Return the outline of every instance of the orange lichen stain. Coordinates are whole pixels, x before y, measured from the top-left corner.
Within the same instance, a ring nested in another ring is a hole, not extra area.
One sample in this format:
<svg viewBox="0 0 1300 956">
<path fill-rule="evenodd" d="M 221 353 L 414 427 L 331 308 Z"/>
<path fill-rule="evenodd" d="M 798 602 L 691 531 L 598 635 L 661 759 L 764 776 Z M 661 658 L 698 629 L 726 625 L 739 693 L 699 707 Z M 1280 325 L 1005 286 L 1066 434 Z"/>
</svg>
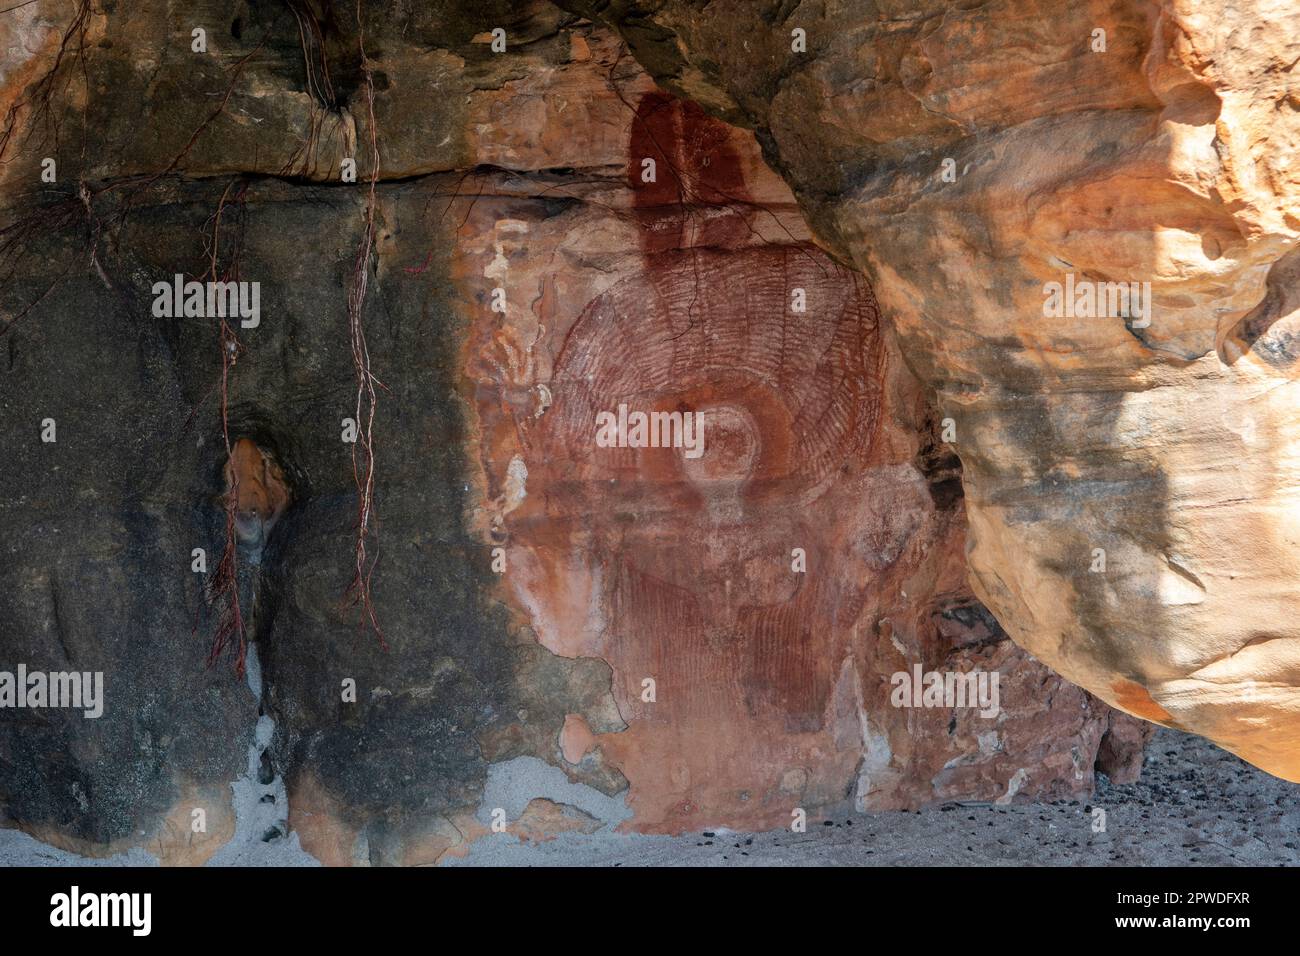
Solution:
<svg viewBox="0 0 1300 956">
<path fill-rule="evenodd" d="M 269 532 L 288 504 L 290 496 L 283 472 L 271 456 L 250 439 L 241 437 L 234 445 L 225 468 L 225 476 L 228 490 L 237 479 L 237 515 L 236 528 L 241 540 L 259 539 Z"/>
<path fill-rule="evenodd" d="M 1116 703 L 1120 708 L 1145 719 L 1173 728 L 1178 726 L 1171 715 L 1155 701 L 1144 687 L 1130 680 L 1119 680 L 1112 685 L 1112 690 L 1116 696 Z"/>
</svg>

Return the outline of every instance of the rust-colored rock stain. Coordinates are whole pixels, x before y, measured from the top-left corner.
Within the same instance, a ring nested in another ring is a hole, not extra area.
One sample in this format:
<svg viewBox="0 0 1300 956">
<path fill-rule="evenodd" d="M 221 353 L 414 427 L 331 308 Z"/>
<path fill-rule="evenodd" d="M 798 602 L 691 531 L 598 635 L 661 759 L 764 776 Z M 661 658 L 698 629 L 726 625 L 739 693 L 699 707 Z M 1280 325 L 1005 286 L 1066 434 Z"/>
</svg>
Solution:
<svg viewBox="0 0 1300 956">
<path fill-rule="evenodd" d="M 237 487 L 236 531 L 242 541 L 260 543 L 270 531 L 289 503 L 290 495 L 282 470 L 273 457 L 249 438 L 240 438 L 233 445 L 224 472 L 227 488 Z"/>
<path fill-rule="evenodd" d="M 1112 685 L 1117 705 L 1132 714 L 1169 727 L 1178 727 L 1173 717 L 1151 697 L 1150 693 L 1142 686 L 1130 680 L 1120 679 Z"/>
</svg>

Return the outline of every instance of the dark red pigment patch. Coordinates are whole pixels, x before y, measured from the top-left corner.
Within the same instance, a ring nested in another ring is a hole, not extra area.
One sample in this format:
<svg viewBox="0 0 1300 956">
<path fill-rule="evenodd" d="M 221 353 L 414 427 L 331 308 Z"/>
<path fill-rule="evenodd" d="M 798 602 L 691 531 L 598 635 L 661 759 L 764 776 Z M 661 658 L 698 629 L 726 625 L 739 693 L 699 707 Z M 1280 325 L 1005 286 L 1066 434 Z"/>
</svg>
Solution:
<svg viewBox="0 0 1300 956">
<path fill-rule="evenodd" d="M 750 233 L 745 205 L 751 202 L 739 157 L 732 143 L 733 130 L 707 115 L 697 104 L 678 100 L 666 93 L 656 92 L 644 95 L 638 105 L 629 143 L 629 179 L 636 218 L 643 226 L 643 249 L 646 255 L 693 246 L 726 246 L 744 242 Z M 655 181 L 643 182 L 643 161 L 648 158 L 655 161 Z"/>
</svg>

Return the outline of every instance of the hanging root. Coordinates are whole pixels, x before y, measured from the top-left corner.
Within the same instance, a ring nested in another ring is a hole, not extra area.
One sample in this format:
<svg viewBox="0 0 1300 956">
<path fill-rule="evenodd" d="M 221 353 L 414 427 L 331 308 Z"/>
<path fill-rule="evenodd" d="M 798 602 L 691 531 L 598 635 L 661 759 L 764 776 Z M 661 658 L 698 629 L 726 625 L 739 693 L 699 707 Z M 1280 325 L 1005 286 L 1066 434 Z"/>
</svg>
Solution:
<svg viewBox="0 0 1300 956">
<path fill-rule="evenodd" d="M 297 22 L 302 51 L 305 77 L 304 87 L 313 104 L 306 136 L 281 167 L 278 174 L 287 177 L 309 177 L 317 173 L 316 160 L 319 150 L 324 119 L 328 115 L 341 117 L 339 100 L 332 83 L 324 26 L 310 4 L 304 0 L 284 0 Z"/>
<path fill-rule="evenodd" d="M 90 89 L 85 63 L 86 40 L 91 12 L 91 0 L 76 0 L 71 21 L 62 34 L 53 63 L 26 91 L 9 106 L 0 125 L 0 166 L 14 161 L 11 151 L 21 143 L 23 150 L 33 145 L 40 149 L 51 141 L 56 154 L 60 144 L 60 116 L 53 106 L 54 96 L 66 94 L 75 74 L 74 64 L 80 64 L 83 84 Z M 9 220 L 0 231 L 0 288 L 12 287 L 21 276 L 22 266 L 40 239 L 74 225 L 85 215 L 90 226 L 92 263 L 103 278 L 103 270 L 94 254 L 99 232 L 83 185 L 78 193 L 34 208 L 31 213 Z M 11 316 L 0 317 L 0 336 L 4 335 L 46 298 L 71 271 L 76 260 L 70 259 L 68 265 L 29 303 Z"/>
<path fill-rule="evenodd" d="M 234 671 L 242 678 L 245 669 L 247 637 L 240 599 L 238 573 L 238 546 L 236 523 L 239 501 L 239 482 L 238 469 L 226 468 L 228 487 L 224 500 L 225 522 L 225 541 L 223 555 L 207 591 L 208 604 L 221 603 L 222 607 L 208 657 L 208 665 L 212 666 L 219 660 L 229 645 L 238 643 Z M 242 351 L 234 331 L 223 318 L 220 331 L 223 362 L 220 385 L 222 429 L 228 462 L 232 451 L 228 420 L 228 394 L 229 374 Z"/>
<path fill-rule="evenodd" d="M 225 536 L 222 558 L 207 589 L 206 598 L 209 605 L 220 604 L 221 609 L 208 657 L 208 666 L 215 664 L 230 645 L 236 644 L 235 671 L 240 678 L 244 675 L 247 647 L 247 634 L 240 598 L 236 520 L 239 506 L 239 469 L 227 466 L 226 470 L 227 490 L 224 498 Z M 208 245 L 209 269 L 202 278 L 217 281 L 237 281 L 242 247 L 243 205 L 248 186 L 245 182 L 235 198 L 240 213 L 235 247 L 223 276 L 219 270 L 219 257 L 221 226 L 231 191 L 237 183 L 232 182 L 225 189 L 212 220 L 212 227 Z M 232 445 L 229 426 L 229 378 L 243 350 L 232 326 L 223 317 L 219 328 L 222 368 L 218 385 L 222 431 L 227 463 L 232 460 Z"/>
<path fill-rule="evenodd" d="M 328 110 L 337 108 L 337 100 L 330 76 L 330 68 L 322 24 L 309 3 L 299 0 L 284 0 L 297 21 L 304 62 L 306 92 Z"/>
<path fill-rule="evenodd" d="M 368 624 L 386 651 L 387 645 L 374 608 L 371 587 L 374 570 L 378 560 L 377 545 L 372 559 L 368 542 L 373 534 L 377 540 L 378 528 L 374 506 L 375 460 L 373 429 L 377 399 L 376 386 L 384 387 L 373 375 L 362 321 L 375 233 L 376 190 L 380 161 L 375 122 L 373 78 L 365 51 L 360 0 L 357 5 L 358 40 L 364 79 L 370 138 L 371 174 L 366 201 L 363 236 L 356 255 L 347 307 L 352 356 L 357 389 L 355 412 L 358 434 L 352 455 L 358 502 L 354 556 L 354 576 L 345 593 L 345 606 L 361 608 L 361 625 Z"/>
<path fill-rule="evenodd" d="M 32 211 L 10 222 L 0 229 L 0 289 L 16 287 L 24 272 L 23 267 L 31 256 L 44 254 L 43 239 L 76 225 L 84 220 L 87 211 L 79 195 L 35 207 Z M 0 338 L 5 335 L 43 301 L 70 272 L 78 260 L 70 255 L 66 265 L 33 300 L 11 315 L 0 315 Z"/>
<path fill-rule="evenodd" d="M 91 9 L 91 0 L 76 0 L 72 19 L 62 36 L 53 64 L 30 89 L 27 95 L 16 100 L 6 112 L 0 131 L 0 163 L 4 161 L 25 113 L 29 115 L 23 140 L 24 149 L 30 144 L 32 136 L 38 128 L 44 130 L 37 146 L 45 146 L 47 135 L 52 140 L 54 151 L 59 149 L 60 119 L 51 108 L 51 102 L 56 92 L 56 85 L 72 51 L 72 59 L 81 65 L 83 82 L 89 91 L 89 82 L 85 68 L 85 47 Z M 64 81 L 61 93 L 65 93 L 71 81 L 71 70 Z"/>
<path fill-rule="evenodd" d="M 114 182 L 104 187 L 100 192 L 105 192 L 122 187 L 129 187 L 118 220 L 124 221 L 134 201 L 157 182 L 175 171 L 197 143 L 202 135 L 214 121 L 224 114 L 241 76 L 248 63 L 261 51 L 264 43 L 260 43 L 254 49 L 234 63 L 230 71 L 230 77 L 219 104 L 195 128 L 186 142 L 165 167 L 144 177 L 129 177 Z"/>
<path fill-rule="evenodd" d="M 98 187 L 84 181 L 78 182 L 76 194 L 42 205 L 0 227 L 0 288 L 13 285 L 37 240 L 83 220 L 87 226 L 87 262 L 106 287 L 121 294 L 109 278 L 99 257 L 100 237 L 124 224 L 134 202 L 156 183 L 175 172 L 209 126 L 224 113 L 247 63 L 262 49 L 262 43 L 232 66 L 228 83 L 217 107 L 198 124 L 187 141 L 165 167 L 153 173 L 120 177 L 102 182 Z M 0 128 L 0 165 L 4 164 L 25 111 L 32 112 L 21 144 L 27 149 L 35 130 L 48 128 L 58 149 L 59 120 L 50 103 L 61 71 L 66 72 L 68 50 L 75 50 L 75 60 L 82 64 L 83 80 L 86 84 L 84 51 L 91 7 L 91 0 L 78 0 L 73 21 L 64 33 L 58 55 L 50 69 L 32 86 L 28 94 L 10 107 Z M 29 313 L 71 273 L 75 258 L 36 297 L 12 316 L 0 316 L 0 338 Z M 119 194 L 124 196 L 116 211 L 103 218 L 95 212 L 95 202 L 99 197 Z M 59 92 L 66 92 L 70 78 Z"/>
</svg>

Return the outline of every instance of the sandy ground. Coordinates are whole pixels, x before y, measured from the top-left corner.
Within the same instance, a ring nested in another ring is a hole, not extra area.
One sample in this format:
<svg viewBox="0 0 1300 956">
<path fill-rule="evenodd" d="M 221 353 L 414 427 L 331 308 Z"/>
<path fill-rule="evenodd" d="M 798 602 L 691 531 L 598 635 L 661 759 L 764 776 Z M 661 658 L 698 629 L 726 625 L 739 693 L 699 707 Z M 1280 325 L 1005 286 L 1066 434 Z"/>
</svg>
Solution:
<svg viewBox="0 0 1300 956">
<path fill-rule="evenodd" d="M 1104 779 L 1091 801 L 999 807 L 981 803 L 951 803 L 912 813 L 844 814 L 831 820 L 810 820 L 806 833 L 774 832 L 754 834 L 714 830 L 674 837 L 623 835 L 608 829 L 589 835 L 569 834 L 538 844 L 528 844 L 506 833 L 476 842 L 467 857 L 449 865 L 740 866 L 769 865 L 1043 865 L 1054 866 L 1159 865 L 1300 865 L 1300 787 L 1271 777 L 1200 739 L 1162 729 L 1150 746 L 1142 779 L 1134 785 L 1112 786 Z M 0 831 L 0 865 L 150 865 L 156 861 L 143 851 L 94 862 L 45 846 L 16 831 Z M 239 865 L 313 865 L 292 834 L 263 843 L 253 827 L 244 829 L 212 862 Z M 1105 831 L 1093 831 L 1102 822 L 1095 809 L 1105 810 Z"/>
</svg>

